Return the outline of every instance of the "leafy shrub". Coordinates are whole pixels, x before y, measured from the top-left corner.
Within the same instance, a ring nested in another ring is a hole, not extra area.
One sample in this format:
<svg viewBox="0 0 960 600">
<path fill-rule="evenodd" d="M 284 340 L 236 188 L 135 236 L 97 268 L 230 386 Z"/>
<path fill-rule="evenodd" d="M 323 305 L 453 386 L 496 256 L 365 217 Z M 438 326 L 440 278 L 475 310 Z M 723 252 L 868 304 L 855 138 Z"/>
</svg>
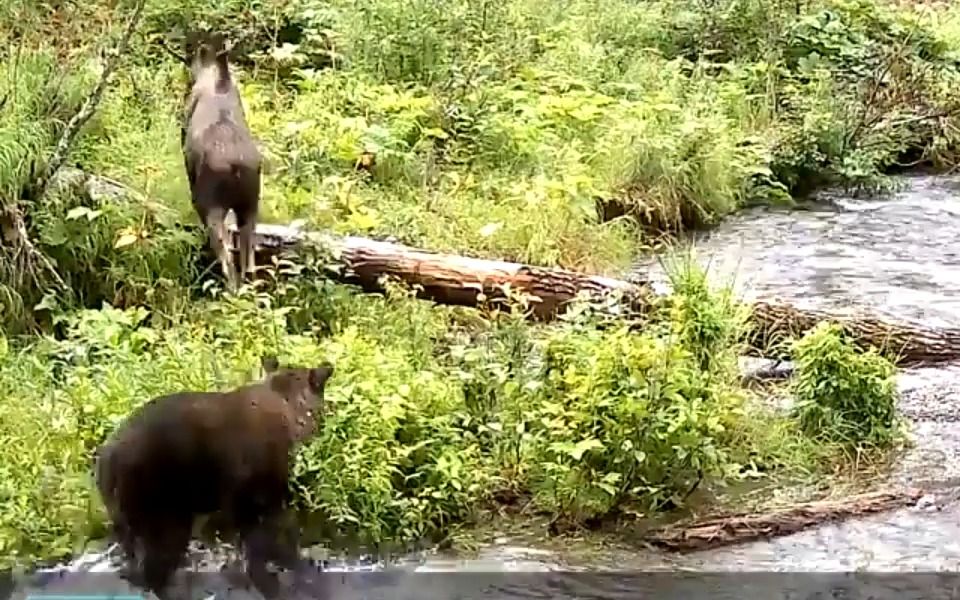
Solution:
<svg viewBox="0 0 960 600">
<path fill-rule="evenodd" d="M 824 321 L 795 343 L 793 353 L 797 370 L 791 385 L 797 405 L 795 409 L 802 428 L 808 435 L 851 445 L 865 444 L 879 446 L 889 445 L 898 435 L 898 421 L 895 408 L 896 394 L 894 365 L 874 349 L 862 352 L 844 338 L 842 326 Z"/>
<path fill-rule="evenodd" d="M 522 420 L 505 422 L 505 431 L 522 431 L 526 441 L 531 482 L 537 504 L 555 515 L 580 523 L 626 507 L 645 514 L 680 505 L 702 481 L 726 480 L 740 470 L 735 431 L 744 399 L 737 385 L 736 353 L 741 314 L 735 303 L 708 288 L 703 271 L 689 258 L 672 271 L 676 287 L 660 320 L 645 323 L 641 334 L 628 324 L 607 324 L 602 328 L 588 310 L 547 334 L 541 343 L 543 364 L 530 386 L 535 402 L 522 398 L 526 411 L 506 411 L 505 415 L 522 415 Z M 708 353 L 714 354 L 714 362 L 707 361 Z"/>
<path fill-rule="evenodd" d="M 694 356 L 684 346 L 630 331 L 625 327 L 611 331 L 566 330 L 555 334 L 546 346 L 545 377 L 536 395 L 538 401 L 527 410 L 527 425 L 534 440 L 530 458 L 533 465 L 534 492 L 539 505 L 551 512 L 581 520 L 602 516 L 626 502 L 649 514 L 668 504 L 679 504 L 703 476 L 709 478 L 723 474 L 728 458 L 722 442 L 724 417 L 736 404 L 736 397 L 720 389 L 706 387 Z"/>
<path fill-rule="evenodd" d="M 672 334 L 680 344 L 691 352 L 699 368 L 704 374 L 717 376 L 723 381 L 730 381 L 739 374 L 740 337 L 747 326 L 747 309 L 738 303 L 729 285 L 717 290 L 711 290 L 706 271 L 697 263 L 695 253 L 668 256 L 663 262 L 670 279 L 673 293 L 666 303 L 668 308 Z"/>
<path fill-rule="evenodd" d="M 336 407 L 336 414 L 327 422 L 321 435 L 300 453 L 295 482 L 304 510 L 328 516 L 343 536 L 352 532 L 369 541 L 414 541 L 466 520 L 486 490 L 487 469 L 482 468 L 482 457 L 456 427 L 454 412 L 463 402 L 454 382 L 433 369 L 417 369 L 403 352 L 386 348 L 355 330 L 347 330 L 329 350 L 340 357 L 336 367 L 344 374 L 337 385 L 349 395 L 349 402 Z"/>
<path fill-rule="evenodd" d="M 8 241 L 9 227 L 7 212 L 33 185 L 35 175 L 44 165 L 64 122 L 79 106 L 90 83 L 91 71 L 88 64 L 70 65 L 74 68 L 62 69 L 52 48 L 45 47 L 13 57 L 0 57 L 0 97 L 5 99 L 0 106 L 0 227 L 0 322 L 13 329 L 30 322 L 30 309 L 41 297 L 42 278 L 24 267 L 22 257 Z"/>
</svg>

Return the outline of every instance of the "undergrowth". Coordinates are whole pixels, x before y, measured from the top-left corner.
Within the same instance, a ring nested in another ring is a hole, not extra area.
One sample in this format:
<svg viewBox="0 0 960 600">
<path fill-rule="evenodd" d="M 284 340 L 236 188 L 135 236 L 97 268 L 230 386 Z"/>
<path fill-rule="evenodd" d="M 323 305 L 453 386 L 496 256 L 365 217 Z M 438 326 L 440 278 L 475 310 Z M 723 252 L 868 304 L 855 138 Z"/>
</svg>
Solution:
<svg viewBox="0 0 960 600">
<path fill-rule="evenodd" d="M 227 296 L 215 292 L 188 195 L 178 141 L 184 69 L 158 47 L 157 39 L 187 24 L 225 28 L 238 40 L 234 74 L 265 157 L 262 221 L 302 220 L 315 227 L 468 254 L 615 274 L 663 234 L 715 221 L 749 203 L 785 203 L 820 186 L 836 184 L 869 191 L 887 188 L 886 173 L 908 163 L 955 166 L 960 11 L 864 0 L 700 1 L 573 0 L 561 4 L 519 0 L 155 1 L 96 114 L 80 134 L 61 177 L 43 199 L 26 194 L 68 120 L 91 87 L 129 2 L 41 3 L 13 0 L 0 7 L 0 229 L 0 566 L 61 557 L 104 531 L 103 512 L 89 479 L 90 453 L 133 407 L 160 393 L 183 389 L 221 389 L 244 382 L 263 352 L 290 362 L 334 361 L 337 371 L 328 387 L 334 413 L 296 459 L 296 499 L 318 535 L 350 535 L 375 543 L 440 537 L 520 498 L 555 522 L 576 526 L 624 516 L 649 516 L 684 505 L 696 489 L 719 489 L 739 481 L 821 476 L 854 439 L 880 445 L 886 437 L 890 405 L 886 366 L 831 344 L 831 354 L 862 369 L 853 375 L 823 362 L 804 367 L 796 390 L 809 399 L 823 381 L 873 397 L 868 407 L 854 407 L 845 392 L 817 398 L 800 417 L 774 412 L 740 386 L 736 363 L 744 316 L 727 291 L 709 290 L 703 272 L 675 269 L 674 293 L 639 322 L 608 319 L 598 307 L 579 305 L 557 324 L 532 326 L 515 313 L 431 307 L 397 287 L 385 298 L 358 296 L 311 271 Z M 32 245 L 56 265 L 63 287 L 19 269 L 14 215 L 20 215 Z M 822 332 L 797 347 L 814 355 L 833 339 Z"/>
<path fill-rule="evenodd" d="M 789 416 L 755 406 L 739 385 L 737 340 L 725 332 L 739 326 L 740 308 L 707 289 L 704 277 L 695 269 L 678 276 L 678 291 L 638 324 L 609 319 L 599 307 L 582 304 L 555 326 L 530 326 L 521 310 L 510 313 L 431 307 L 396 285 L 386 297 L 359 296 L 326 283 L 296 284 L 288 280 L 226 297 L 214 292 L 171 326 L 169 317 L 141 307 L 88 309 L 57 314 L 61 335 L 11 340 L 0 336 L 0 411 L 5 416 L 0 423 L 0 554 L 6 564 L 54 558 L 78 551 L 87 540 L 104 534 L 104 512 L 91 480 L 92 452 L 130 411 L 153 396 L 181 389 L 222 389 L 249 381 L 262 354 L 275 353 L 286 363 L 311 364 L 330 359 L 337 367 L 326 393 L 331 410 L 318 436 L 298 451 L 293 487 L 312 536 L 322 539 L 345 537 L 371 544 L 403 544 L 438 539 L 482 518 L 509 498 L 530 498 L 528 509 L 572 526 L 629 514 L 647 517 L 680 505 L 695 485 L 714 490 L 740 480 L 772 481 L 816 471 L 825 447 L 815 448 Z"/>
<path fill-rule="evenodd" d="M 801 426 L 809 436 L 837 441 L 852 447 L 859 446 L 884 448 L 899 440 L 901 431 L 895 404 L 896 399 L 895 366 L 875 349 L 862 352 L 846 336 L 841 325 L 825 321 L 794 343 L 794 356 L 797 372 L 792 382 L 792 391 L 797 403 L 795 410 Z"/>
</svg>

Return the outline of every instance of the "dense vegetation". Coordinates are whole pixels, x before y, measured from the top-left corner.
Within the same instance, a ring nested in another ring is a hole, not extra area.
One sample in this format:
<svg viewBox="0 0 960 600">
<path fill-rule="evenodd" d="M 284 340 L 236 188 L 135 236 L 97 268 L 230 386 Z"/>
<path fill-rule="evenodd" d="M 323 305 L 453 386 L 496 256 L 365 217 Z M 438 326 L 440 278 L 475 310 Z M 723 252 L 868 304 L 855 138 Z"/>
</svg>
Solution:
<svg viewBox="0 0 960 600">
<path fill-rule="evenodd" d="M 405 541 L 440 534 L 516 497 L 568 524 L 586 523 L 613 515 L 648 515 L 681 505 L 695 486 L 714 492 L 737 480 L 822 475 L 854 445 L 887 446 L 894 438 L 892 369 L 877 356 L 855 354 L 832 329 L 817 330 L 798 345 L 797 415 L 774 413 L 738 384 L 736 359 L 743 314 L 724 292 L 711 291 L 697 269 L 675 268 L 675 292 L 640 323 L 606 322 L 587 305 L 553 326 L 528 326 L 518 314 L 430 307 L 397 287 L 387 298 L 365 297 L 322 280 L 310 259 L 292 267 L 309 276 L 277 278 L 235 296 L 221 294 L 205 267 L 178 149 L 183 69 L 156 42 L 186 24 L 229 29 L 239 40 L 237 71 L 250 122 L 269 160 L 262 219 L 275 222 L 305 219 L 310 225 L 456 252 L 615 273 L 661 234 L 712 222 L 751 202 L 783 202 L 824 184 L 882 189 L 886 172 L 908 162 L 950 167 L 957 161 L 957 104 L 951 93 L 960 81 L 960 10 L 860 0 L 569 0 L 564 2 L 435 0 L 151 1 L 139 32 L 95 115 L 71 149 L 69 165 L 121 182 L 143 194 L 112 197 L 64 183 L 35 198 L 29 191 L 68 120 L 87 96 L 128 12 L 128 2 L 43 3 L 14 0 L 3 4 L 0 106 L 0 316 L 5 327 L 0 349 L 0 562 L 60 556 L 103 529 L 103 516 L 89 481 L 90 452 L 132 407 L 153 395 L 180 388 L 220 388 L 246 381 L 261 352 L 276 352 L 284 361 L 334 360 L 338 369 L 328 389 L 337 412 L 298 458 L 296 485 L 300 505 L 322 522 L 371 541 Z M 43 269 L 13 227 L 19 214 L 34 251 L 57 265 L 57 278 Z M 366 154 L 376 158 L 371 169 L 356 168 Z"/>
</svg>

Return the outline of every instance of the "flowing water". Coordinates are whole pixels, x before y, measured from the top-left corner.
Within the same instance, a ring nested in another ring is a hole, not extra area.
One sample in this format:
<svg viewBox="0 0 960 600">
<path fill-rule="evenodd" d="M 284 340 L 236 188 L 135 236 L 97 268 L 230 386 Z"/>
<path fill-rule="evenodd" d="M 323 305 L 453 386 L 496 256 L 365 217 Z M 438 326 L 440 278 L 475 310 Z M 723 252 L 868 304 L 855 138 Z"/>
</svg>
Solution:
<svg viewBox="0 0 960 600">
<path fill-rule="evenodd" d="M 583 575 L 570 575 L 570 570 L 819 571 L 960 571 L 960 406 L 954 400 L 960 387 L 960 366 L 906 370 L 900 375 L 901 410 L 911 420 L 915 446 L 898 459 L 888 477 L 888 485 L 918 486 L 930 491 L 916 506 L 873 516 L 824 525 L 792 535 L 715 550 L 679 555 L 615 548 L 590 552 L 588 557 L 572 549 L 501 536 L 479 550 L 479 556 L 465 561 L 439 554 L 406 557 L 389 565 L 360 559 L 329 564 L 327 570 L 371 570 L 404 573 L 419 571 L 554 571 L 550 592 L 542 596 L 543 576 L 525 586 L 516 580 L 509 590 L 501 588 L 490 597 L 585 597 L 610 599 L 625 597 L 623 583 L 611 579 L 592 581 L 585 592 Z M 960 325 L 960 177 L 924 176 L 903 177 L 904 189 L 889 199 L 864 201 L 835 196 L 809 210 L 754 209 L 740 214 L 715 229 L 695 236 L 698 257 L 721 282 L 735 276 L 734 284 L 743 298 L 775 297 L 798 306 L 831 309 L 859 307 L 939 325 Z M 378 584 L 380 591 L 367 597 L 451 597 L 455 595 L 423 595 L 418 583 L 402 584 Z M 638 265 L 638 273 L 666 281 L 655 260 Z M 86 557 L 95 572 L 114 569 L 106 558 Z M 564 576 L 581 586 L 579 592 L 561 591 Z M 456 579 L 455 591 L 464 592 L 465 579 Z"/>
<path fill-rule="evenodd" d="M 856 308 L 941 326 L 960 326 L 960 243 L 954 242 L 960 229 L 960 177 L 913 176 L 902 179 L 904 189 L 888 200 L 854 200 L 833 195 L 824 198 L 828 201 L 804 211 L 757 209 L 744 212 L 711 231 L 694 236 L 695 253 L 717 282 L 731 283 L 743 299 L 777 298 L 799 307 L 833 310 Z M 822 526 L 789 536 L 688 555 L 681 560 L 684 565 L 713 570 L 844 571 L 860 569 L 875 571 L 960 570 L 960 408 L 960 366 L 903 370 L 899 378 L 900 409 L 911 422 L 915 446 L 898 459 L 889 475 L 890 484 L 921 487 L 934 493 L 912 508 Z M 662 284 L 667 280 L 656 261 L 646 261 L 637 269 Z"/>
</svg>

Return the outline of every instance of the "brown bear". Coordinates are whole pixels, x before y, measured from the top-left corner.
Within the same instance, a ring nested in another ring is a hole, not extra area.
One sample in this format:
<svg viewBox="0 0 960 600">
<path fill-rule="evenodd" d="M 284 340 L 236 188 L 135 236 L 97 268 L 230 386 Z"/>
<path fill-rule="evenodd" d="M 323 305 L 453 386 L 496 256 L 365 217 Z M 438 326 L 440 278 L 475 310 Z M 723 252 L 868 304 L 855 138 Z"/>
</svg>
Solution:
<svg viewBox="0 0 960 600">
<path fill-rule="evenodd" d="M 278 540 L 289 499 L 289 481 L 293 449 L 313 434 L 324 410 L 323 390 L 334 369 L 326 362 L 315 368 L 281 368 L 274 357 L 263 358 L 264 380 L 227 392 L 181 392 L 154 398 L 135 410 L 96 452 L 95 479 L 116 536 L 128 560 L 134 561 L 141 554 L 142 570 L 134 569 L 139 584 L 161 595 L 184 557 L 197 516 L 215 513 L 223 515 L 242 540 L 248 574 L 264 595 L 273 595 L 273 586 L 265 567 L 270 559 L 289 567 L 298 557 L 298 536 L 283 543 Z"/>
</svg>

